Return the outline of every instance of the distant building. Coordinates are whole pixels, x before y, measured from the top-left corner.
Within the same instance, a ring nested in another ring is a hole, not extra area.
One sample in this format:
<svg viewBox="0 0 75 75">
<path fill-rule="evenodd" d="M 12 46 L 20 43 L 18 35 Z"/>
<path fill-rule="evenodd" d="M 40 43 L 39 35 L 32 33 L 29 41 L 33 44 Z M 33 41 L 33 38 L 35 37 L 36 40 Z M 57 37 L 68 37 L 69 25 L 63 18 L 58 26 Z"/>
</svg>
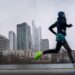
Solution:
<svg viewBox="0 0 75 75">
<path fill-rule="evenodd" d="M 21 23 L 23 24 L 18 24 L 17 27 L 17 49 L 20 50 L 27 50 L 31 49 L 31 32 L 30 28 L 27 23 Z"/>
<path fill-rule="evenodd" d="M 5 50 L 7 50 L 9 46 L 9 42 L 7 41 L 9 41 L 5 36 L 1 35 L 0 36 L 0 51 Z"/>
<path fill-rule="evenodd" d="M 41 47 L 41 51 L 44 51 L 49 50 L 49 40 L 47 39 L 41 39 L 41 44 L 40 42 Z M 46 55 L 42 56 L 42 60 L 47 60 L 51 61 L 51 55 L 49 54 L 44 54 Z"/>
<path fill-rule="evenodd" d="M 38 41 L 39 51 L 41 48 L 41 41 L 42 37 L 41 32 L 41 27 L 39 27 L 38 30 Z"/>
<path fill-rule="evenodd" d="M 48 50 L 49 48 L 49 40 L 47 39 L 41 39 L 41 50 Z"/>
<path fill-rule="evenodd" d="M 8 50 L 9 48 L 9 39 L 6 38 L 5 41 L 5 50 Z"/>
<path fill-rule="evenodd" d="M 16 48 L 16 36 L 14 32 L 13 31 L 9 31 L 9 49 L 11 50 L 15 50 Z"/>
<path fill-rule="evenodd" d="M 37 28 L 36 27 L 34 21 L 32 21 L 32 35 L 33 37 L 32 38 L 33 42 L 32 40 L 33 44 L 32 42 L 33 46 L 33 50 L 40 50 L 40 46 L 41 36 L 41 27 Z"/>
</svg>

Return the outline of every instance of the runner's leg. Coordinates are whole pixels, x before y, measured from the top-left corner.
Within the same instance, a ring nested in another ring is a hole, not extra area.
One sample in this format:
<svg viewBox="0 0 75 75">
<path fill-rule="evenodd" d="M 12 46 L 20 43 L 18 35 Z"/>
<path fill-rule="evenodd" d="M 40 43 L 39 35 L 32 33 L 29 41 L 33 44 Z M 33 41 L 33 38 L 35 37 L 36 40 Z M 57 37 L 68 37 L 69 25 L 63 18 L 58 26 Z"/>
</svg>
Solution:
<svg viewBox="0 0 75 75">
<path fill-rule="evenodd" d="M 62 43 L 61 42 L 57 42 L 56 47 L 56 49 L 50 49 L 43 52 L 43 54 L 55 53 L 58 53 L 62 45 Z"/>
<path fill-rule="evenodd" d="M 67 49 L 68 55 L 72 63 L 74 63 L 74 60 L 72 55 L 72 51 L 67 42 L 66 40 L 65 43 L 62 45 L 66 48 L 64 49 Z"/>
</svg>

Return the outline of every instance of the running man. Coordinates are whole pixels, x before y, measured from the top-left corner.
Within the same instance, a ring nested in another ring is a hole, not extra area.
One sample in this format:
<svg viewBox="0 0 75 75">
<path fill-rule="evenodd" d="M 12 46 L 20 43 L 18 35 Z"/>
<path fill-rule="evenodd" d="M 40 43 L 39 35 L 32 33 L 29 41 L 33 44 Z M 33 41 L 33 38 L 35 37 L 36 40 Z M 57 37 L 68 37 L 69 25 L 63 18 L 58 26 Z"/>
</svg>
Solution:
<svg viewBox="0 0 75 75">
<path fill-rule="evenodd" d="M 72 27 L 72 24 L 67 24 L 65 14 L 63 11 L 59 11 L 61 12 L 58 12 L 58 16 L 57 20 L 54 24 L 49 27 L 49 29 L 56 37 L 57 44 L 56 45 L 56 49 L 52 49 L 44 51 L 45 52 L 38 51 L 35 56 L 35 59 L 39 59 L 42 55 L 52 53 L 58 53 L 61 47 L 61 46 L 65 46 L 64 47 L 67 51 L 69 57 L 72 63 L 74 63 L 74 61 L 72 55 L 72 51 L 67 42 L 65 38 L 66 34 L 66 28 L 68 28 Z M 52 29 L 54 28 L 57 27 L 57 32 L 56 32 Z"/>
</svg>

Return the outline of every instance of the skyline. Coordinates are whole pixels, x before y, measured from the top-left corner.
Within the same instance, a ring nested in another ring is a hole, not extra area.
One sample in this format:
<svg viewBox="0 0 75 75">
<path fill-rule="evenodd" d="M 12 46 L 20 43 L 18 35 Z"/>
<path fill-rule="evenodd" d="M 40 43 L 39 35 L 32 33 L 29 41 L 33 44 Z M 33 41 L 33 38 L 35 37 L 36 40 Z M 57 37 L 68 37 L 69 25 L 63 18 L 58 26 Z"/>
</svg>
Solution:
<svg viewBox="0 0 75 75">
<path fill-rule="evenodd" d="M 34 50 L 35 48 L 36 50 L 41 50 L 41 46 L 42 44 L 41 43 L 42 40 L 48 40 L 48 39 L 43 39 L 41 38 L 41 28 L 40 27 L 39 28 L 36 28 L 35 24 L 33 24 L 33 29 L 32 29 L 33 31 L 32 32 L 33 33 L 31 37 L 31 29 L 30 29 L 30 26 L 26 23 L 17 24 L 17 34 L 16 33 L 14 33 L 14 31 L 9 31 L 9 34 L 8 35 L 10 36 L 8 38 L 5 36 L 4 35 L 0 35 L 6 37 L 9 40 L 9 48 L 7 48 L 11 50 L 19 49 L 20 48 L 20 49 L 23 48 L 23 47 L 27 49 L 28 48 L 30 49 L 30 48 Z M 32 43 L 32 40 L 35 40 L 33 41 L 34 42 L 34 46 L 32 45 L 33 43 Z M 46 48 L 49 47 L 49 43 L 48 46 Z M 32 38 L 33 36 L 34 38 Z M 25 40 L 25 38 L 27 39 Z M 16 48 L 16 46 L 18 47 Z M 32 46 L 32 48 L 30 46 Z M 23 44 L 20 44 L 23 43 Z M 18 36 L 16 37 L 16 36 Z M 32 40 L 31 39 L 32 38 Z M 18 42 L 16 43 L 16 42 Z M 22 46 L 22 45 L 24 45 Z M 22 47 L 20 48 L 20 47 Z M 35 31 L 36 31 L 36 32 Z M 35 32 L 35 33 L 34 32 Z M 17 39 L 16 39 L 17 38 Z M 18 40 L 19 40 L 19 41 Z M 46 42 L 47 43 L 47 42 Z M 32 44 L 31 44 L 32 43 Z M 25 46 L 24 46 L 25 45 Z"/>
<path fill-rule="evenodd" d="M 1 19 L 0 20 L 0 34 L 2 34 L 7 37 L 8 37 L 8 32 L 10 31 L 14 31 L 16 34 L 16 25 L 24 22 L 27 22 L 30 27 L 31 27 L 32 23 L 32 19 L 33 20 L 35 21 L 35 25 L 38 27 L 41 26 L 42 30 L 42 38 L 44 39 L 48 38 L 49 40 L 50 46 L 49 44 L 50 48 L 56 47 L 55 46 L 55 42 L 56 44 L 55 37 L 48 29 L 48 27 L 56 21 L 57 17 L 57 13 L 61 10 L 65 11 L 67 19 L 67 23 L 72 23 L 73 25 L 73 27 L 69 29 L 67 29 L 67 33 L 68 33 L 67 39 L 71 48 L 74 49 L 75 49 L 75 45 L 74 47 L 75 41 L 75 32 L 74 34 L 75 30 L 75 24 L 74 26 L 75 22 L 74 23 L 75 15 L 74 13 L 75 11 L 74 5 L 75 7 L 75 1 L 73 0 L 55 0 L 57 1 L 53 0 L 12 0 L 14 1 L 10 0 L 0 0 L 0 11 L 1 9 L 0 15 Z"/>
</svg>

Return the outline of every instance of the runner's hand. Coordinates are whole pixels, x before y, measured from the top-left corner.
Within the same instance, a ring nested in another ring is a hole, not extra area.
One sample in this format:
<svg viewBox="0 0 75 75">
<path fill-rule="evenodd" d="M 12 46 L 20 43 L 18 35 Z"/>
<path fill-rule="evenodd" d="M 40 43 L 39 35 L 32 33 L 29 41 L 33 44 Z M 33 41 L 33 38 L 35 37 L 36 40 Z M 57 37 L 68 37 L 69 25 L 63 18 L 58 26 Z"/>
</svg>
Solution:
<svg viewBox="0 0 75 75">
<path fill-rule="evenodd" d="M 70 24 L 69 23 L 69 27 L 72 27 L 74 25 Z"/>
</svg>

